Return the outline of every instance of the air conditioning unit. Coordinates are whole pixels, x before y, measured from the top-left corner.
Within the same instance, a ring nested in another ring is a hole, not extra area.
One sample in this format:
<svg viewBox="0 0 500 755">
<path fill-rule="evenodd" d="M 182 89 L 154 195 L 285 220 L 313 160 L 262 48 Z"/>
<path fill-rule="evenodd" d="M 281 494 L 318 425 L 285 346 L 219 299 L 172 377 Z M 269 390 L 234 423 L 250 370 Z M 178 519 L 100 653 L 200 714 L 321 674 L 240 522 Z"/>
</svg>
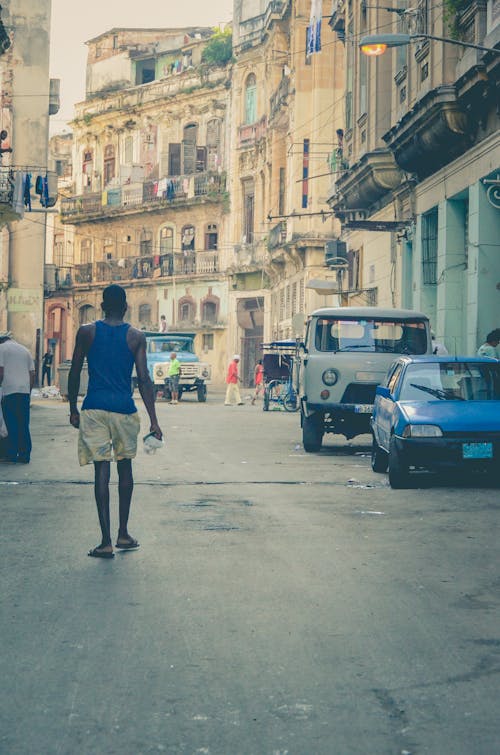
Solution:
<svg viewBox="0 0 500 755">
<path fill-rule="evenodd" d="M 348 262 L 347 244 L 343 241 L 337 239 L 333 240 L 330 240 L 325 243 L 325 263 L 327 266 L 343 264 L 347 264 Z"/>
</svg>

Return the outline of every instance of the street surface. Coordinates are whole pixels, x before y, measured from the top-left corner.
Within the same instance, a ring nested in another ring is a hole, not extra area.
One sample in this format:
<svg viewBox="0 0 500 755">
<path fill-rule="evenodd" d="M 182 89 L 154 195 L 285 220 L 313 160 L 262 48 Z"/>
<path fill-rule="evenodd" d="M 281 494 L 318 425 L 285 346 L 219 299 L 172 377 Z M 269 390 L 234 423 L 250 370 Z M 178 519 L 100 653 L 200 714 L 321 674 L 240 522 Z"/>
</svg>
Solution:
<svg viewBox="0 0 500 755">
<path fill-rule="evenodd" d="M 68 424 L 68 404 L 52 400 L 36 400 L 32 412 L 33 454 L 30 466 L 0 465 L 2 609 L 1 630 L 0 752 L 4 755 L 140 755 L 148 753 L 228 755 L 490 755 L 500 752 L 500 625 L 499 492 L 477 483 L 436 480 L 409 491 L 391 491 L 386 476 L 371 473 L 368 436 L 350 444 L 330 440 L 319 455 L 303 453 L 298 414 L 262 412 L 261 406 L 223 407 L 223 395 L 211 394 L 205 405 L 188 396 L 176 407 L 159 402 L 159 417 L 167 445 L 152 457 L 138 452 L 130 531 L 141 543 L 140 551 L 120 553 L 111 561 L 91 559 L 85 554 L 100 540 L 93 496 L 93 468 L 77 466 L 76 433 Z M 112 470 L 112 531 L 117 529 L 116 469 Z M 149 429 L 141 406 L 144 434 Z"/>
</svg>

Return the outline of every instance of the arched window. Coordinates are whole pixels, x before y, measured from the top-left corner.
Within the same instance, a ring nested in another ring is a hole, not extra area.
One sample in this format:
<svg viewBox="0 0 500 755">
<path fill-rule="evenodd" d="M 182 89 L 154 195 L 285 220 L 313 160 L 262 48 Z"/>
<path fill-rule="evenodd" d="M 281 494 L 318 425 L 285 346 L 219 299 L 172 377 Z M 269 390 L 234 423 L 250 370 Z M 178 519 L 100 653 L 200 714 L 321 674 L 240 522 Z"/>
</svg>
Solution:
<svg viewBox="0 0 500 755">
<path fill-rule="evenodd" d="M 95 308 L 91 305 L 82 305 L 79 310 L 79 324 L 82 325 L 90 323 L 95 321 L 96 317 Z"/>
<path fill-rule="evenodd" d="M 193 174 L 196 170 L 196 151 L 198 128 L 197 124 L 189 124 L 183 128 L 183 158 L 184 174 Z"/>
<path fill-rule="evenodd" d="M 142 328 L 142 326 L 151 325 L 151 305 L 146 303 L 139 305 L 139 324 Z"/>
<path fill-rule="evenodd" d="M 196 305 L 193 297 L 186 295 L 179 300 L 178 307 L 178 318 L 179 322 L 186 323 L 190 323 L 194 322 L 195 317 L 196 313 Z"/>
<path fill-rule="evenodd" d="M 252 73 L 247 78 L 245 84 L 245 124 L 252 124 L 256 122 L 257 118 L 257 101 L 256 103 L 257 95 L 256 76 Z"/>
<path fill-rule="evenodd" d="M 107 185 L 115 176 L 115 149 L 113 145 L 106 145 L 104 152 L 104 185 Z"/>
<path fill-rule="evenodd" d="M 209 224 L 206 226 L 205 237 L 205 250 L 207 251 L 218 250 L 218 230 L 216 224 Z"/>
<path fill-rule="evenodd" d="M 64 234 L 56 234 L 54 237 L 54 264 L 58 267 L 63 267 L 65 263 L 65 251 Z"/>
</svg>

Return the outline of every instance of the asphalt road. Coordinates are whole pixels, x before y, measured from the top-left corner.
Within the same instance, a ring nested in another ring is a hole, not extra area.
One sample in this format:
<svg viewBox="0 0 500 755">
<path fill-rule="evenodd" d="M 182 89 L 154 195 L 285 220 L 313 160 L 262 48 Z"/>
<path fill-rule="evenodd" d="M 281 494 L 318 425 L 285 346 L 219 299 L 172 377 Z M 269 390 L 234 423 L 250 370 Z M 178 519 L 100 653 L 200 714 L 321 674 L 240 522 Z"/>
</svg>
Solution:
<svg viewBox="0 0 500 755">
<path fill-rule="evenodd" d="M 29 466 L 0 465 L 2 610 L 1 617 L 0 754 L 5 755 L 140 755 L 144 753 L 241 755 L 490 755 L 500 752 L 500 560 L 498 554 L 500 497 L 497 490 L 462 481 L 430 480 L 409 491 L 391 491 L 384 476 L 370 470 L 368 443 L 331 443 L 317 456 L 303 453 L 297 415 L 261 411 L 261 407 L 223 407 L 221 396 L 211 396 L 205 405 L 188 397 L 177 406 L 159 405 L 160 421 L 167 434 L 167 445 L 153 457 L 140 452 L 135 463 L 136 487 L 129 531 L 141 541 L 140 551 L 118 554 L 112 562 L 89 559 L 85 553 L 99 541 L 90 467 L 79 469 L 76 458 L 76 433 L 68 424 L 68 405 L 49 400 L 37 402 L 32 411 L 33 461 Z M 116 475 L 113 471 L 112 516 L 116 530 Z"/>
</svg>

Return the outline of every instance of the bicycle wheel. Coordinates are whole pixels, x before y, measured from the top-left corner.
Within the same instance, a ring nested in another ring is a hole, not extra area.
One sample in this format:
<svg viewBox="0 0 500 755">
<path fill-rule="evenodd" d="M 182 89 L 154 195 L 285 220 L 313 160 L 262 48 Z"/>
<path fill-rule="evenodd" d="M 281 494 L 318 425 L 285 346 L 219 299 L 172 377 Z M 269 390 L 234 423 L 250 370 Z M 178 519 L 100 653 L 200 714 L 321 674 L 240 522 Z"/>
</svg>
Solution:
<svg viewBox="0 0 500 755">
<path fill-rule="evenodd" d="M 286 393 L 283 399 L 283 404 L 286 411 L 290 412 L 294 412 L 298 411 L 299 407 L 299 403 L 296 394 L 294 390 L 290 388 Z"/>
</svg>

